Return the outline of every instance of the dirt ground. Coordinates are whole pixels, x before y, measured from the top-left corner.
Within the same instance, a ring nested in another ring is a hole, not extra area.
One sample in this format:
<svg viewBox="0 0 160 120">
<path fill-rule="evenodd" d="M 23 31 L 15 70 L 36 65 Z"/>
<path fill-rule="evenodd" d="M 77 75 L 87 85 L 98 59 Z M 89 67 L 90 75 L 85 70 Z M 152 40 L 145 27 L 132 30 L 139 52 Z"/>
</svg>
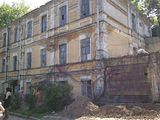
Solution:
<svg viewBox="0 0 160 120">
<path fill-rule="evenodd" d="M 144 104 L 145 103 L 139 104 L 108 104 L 100 107 L 94 104 L 90 99 L 83 97 L 78 97 L 74 102 L 65 108 L 62 112 L 58 113 L 61 116 L 73 119 L 80 120 L 129 120 L 127 119 L 134 120 L 160 120 L 160 104 L 154 104 L 150 103 Z"/>
</svg>

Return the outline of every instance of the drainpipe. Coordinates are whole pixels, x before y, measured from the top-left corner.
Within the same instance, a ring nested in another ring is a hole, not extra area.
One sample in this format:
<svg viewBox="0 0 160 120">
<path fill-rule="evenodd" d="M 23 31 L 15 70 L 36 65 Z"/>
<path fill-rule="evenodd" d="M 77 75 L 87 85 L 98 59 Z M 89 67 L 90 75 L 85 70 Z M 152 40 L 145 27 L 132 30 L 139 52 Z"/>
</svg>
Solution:
<svg viewBox="0 0 160 120">
<path fill-rule="evenodd" d="M 7 73 L 8 59 L 8 48 L 9 34 L 9 27 L 7 27 L 7 36 L 5 50 L 5 81 L 7 81 L 8 77 L 7 78 Z M 9 87 L 9 84 L 8 85 Z"/>
<path fill-rule="evenodd" d="M 100 48 L 100 20 L 99 7 L 99 0 L 97 0 L 97 8 L 96 6 L 97 10 L 96 8 L 97 16 L 96 32 L 97 33 L 96 40 L 96 59 L 100 59 L 100 50 L 99 52 Z"/>
<path fill-rule="evenodd" d="M 24 33 L 22 33 L 23 31 L 22 27 L 23 29 L 23 23 L 20 27 L 19 37 L 20 43 L 20 51 L 19 55 L 20 53 L 19 66 L 19 72 L 18 79 L 20 84 L 20 88 L 23 87 L 23 80 L 21 76 L 23 71 L 22 72 L 23 66 L 23 49 L 22 40 L 22 36 L 20 36 Z"/>
<path fill-rule="evenodd" d="M 131 28 L 131 11 L 130 10 L 131 6 L 130 3 L 131 5 L 130 0 L 128 0 L 128 23 L 129 31 L 128 29 L 129 35 L 129 42 L 128 40 L 129 48 L 129 55 L 132 55 L 133 54 L 133 50 L 130 50 L 133 49 L 132 42 L 132 40 L 131 33 L 132 35 Z M 132 48 L 131 48 L 131 47 L 132 47 Z"/>
</svg>

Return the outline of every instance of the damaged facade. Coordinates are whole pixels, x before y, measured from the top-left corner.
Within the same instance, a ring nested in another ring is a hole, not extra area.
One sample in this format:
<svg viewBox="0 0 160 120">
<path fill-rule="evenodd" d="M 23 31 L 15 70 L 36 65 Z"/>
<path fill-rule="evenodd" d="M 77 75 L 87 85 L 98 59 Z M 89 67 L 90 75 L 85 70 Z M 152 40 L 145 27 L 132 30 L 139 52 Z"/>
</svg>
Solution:
<svg viewBox="0 0 160 120">
<path fill-rule="evenodd" d="M 23 86 L 25 93 L 31 92 L 32 87 L 38 83 L 44 84 L 49 81 L 54 82 L 67 82 L 73 86 L 73 96 L 84 95 L 92 97 L 94 92 L 102 93 L 103 84 L 104 84 L 103 76 L 103 71 L 100 71 L 104 64 L 99 64 L 98 60 L 103 60 L 104 58 L 119 57 L 123 56 L 134 55 L 136 50 L 140 47 L 145 48 L 145 37 L 151 37 L 150 24 L 146 17 L 141 15 L 129 1 L 130 0 L 52 0 L 44 5 L 28 13 L 14 22 L 6 28 L 0 30 L 0 68 L 0 77 L 1 91 L 2 92 L 7 85 L 11 86 L 14 92 L 18 91 Z M 93 91 L 93 85 L 95 89 Z"/>
</svg>

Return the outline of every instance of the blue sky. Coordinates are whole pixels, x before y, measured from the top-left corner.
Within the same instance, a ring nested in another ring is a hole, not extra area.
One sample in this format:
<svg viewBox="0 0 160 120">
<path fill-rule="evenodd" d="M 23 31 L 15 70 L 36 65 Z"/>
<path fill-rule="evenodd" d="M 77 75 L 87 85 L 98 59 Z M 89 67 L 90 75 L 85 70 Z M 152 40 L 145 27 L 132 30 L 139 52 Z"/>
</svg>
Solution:
<svg viewBox="0 0 160 120">
<path fill-rule="evenodd" d="M 26 4 L 30 6 L 32 10 L 33 9 L 39 7 L 39 6 L 44 4 L 49 1 L 51 0 L 23 0 Z M 3 2 L 11 4 L 13 2 L 17 2 L 21 0 L 0 0 L 0 6 Z"/>
</svg>

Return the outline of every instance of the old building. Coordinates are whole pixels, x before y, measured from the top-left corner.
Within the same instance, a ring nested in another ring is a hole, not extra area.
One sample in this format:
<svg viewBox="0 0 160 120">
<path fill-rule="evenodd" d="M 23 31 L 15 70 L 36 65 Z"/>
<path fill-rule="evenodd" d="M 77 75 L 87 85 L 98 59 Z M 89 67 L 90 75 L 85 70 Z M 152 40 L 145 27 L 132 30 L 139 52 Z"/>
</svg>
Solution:
<svg viewBox="0 0 160 120">
<path fill-rule="evenodd" d="M 32 87 L 38 83 L 44 84 L 49 81 L 56 82 L 69 82 L 73 87 L 73 92 L 75 96 L 82 94 L 91 97 L 93 92 L 92 88 L 94 84 L 97 91 L 102 87 L 103 81 L 101 72 L 96 72 L 104 65 L 97 64 L 96 60 L 103 60 L 103 58 L 107 58 L 134 55 L 136 50 L 140 47 L 145 48 L 145 38 L 151 36 L 150 28 L 150 24 L 145 16 L 141 15 L 130 2 L 130 0 L 53 0 L 40 7 L 30 12 L 13 22 L 6 28 L 2 28 L 0 31 L 0 75 L 1 91 L 2 92 L 5 87 L 9 85 L 15 92 L 24 86 L 25 93 L 31 92 Z"/>
</svg>

